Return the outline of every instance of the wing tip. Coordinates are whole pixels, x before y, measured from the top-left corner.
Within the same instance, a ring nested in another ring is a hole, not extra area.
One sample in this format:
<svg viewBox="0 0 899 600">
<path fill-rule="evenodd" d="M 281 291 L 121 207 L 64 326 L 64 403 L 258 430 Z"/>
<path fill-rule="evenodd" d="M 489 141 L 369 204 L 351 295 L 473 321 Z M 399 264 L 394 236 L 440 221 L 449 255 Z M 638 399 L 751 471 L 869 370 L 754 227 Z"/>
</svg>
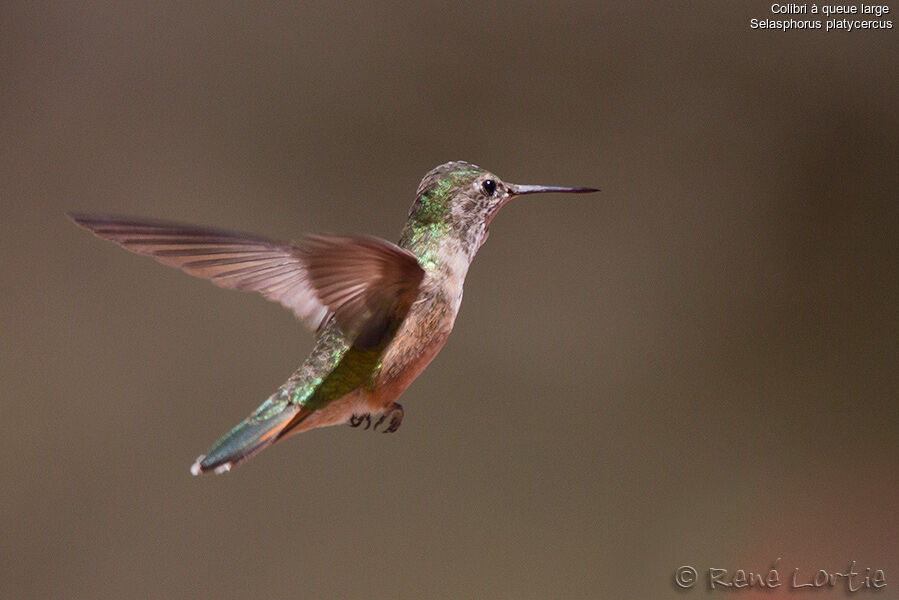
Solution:
<svg viewBox="0 0 899 600">
<path fill-rule="evenodd" d="M 128 221 L 128 218 L 116 215 L 97 213 L 88 213 L 73 211 L 68 211 L 64 213 L 67 218 L 75 224 L 95 234 L 98 234 L 98 229 L 105 225 L 115 224 Z"/>
<path fill-rule="evenodd" d="M 87 222 L 90 221 L 92 216 L 87 213 L 83 213 L 74 211 L 68 211 L 64 213 L 67 219 L 68 219 L 77 225 L 85 228 Z"/>
</svg>

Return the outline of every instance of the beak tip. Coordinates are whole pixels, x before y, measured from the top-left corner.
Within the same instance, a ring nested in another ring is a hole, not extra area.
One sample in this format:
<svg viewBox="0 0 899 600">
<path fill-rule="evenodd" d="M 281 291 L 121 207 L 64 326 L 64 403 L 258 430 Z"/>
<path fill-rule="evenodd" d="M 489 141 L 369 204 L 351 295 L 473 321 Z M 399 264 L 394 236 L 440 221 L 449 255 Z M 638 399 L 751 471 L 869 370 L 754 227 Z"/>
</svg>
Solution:
<svg viewBox="0 0 899 600">
<path fill-rule="evenodd" d="M 586 187 L 570 187 L 550 186 L 528 185 L 515 185 L 510 187 L 514 195 L 521 195 L 539 193 L 590 193 L 599 192 L 600 190 L 596 188 Z"/>
</svg>

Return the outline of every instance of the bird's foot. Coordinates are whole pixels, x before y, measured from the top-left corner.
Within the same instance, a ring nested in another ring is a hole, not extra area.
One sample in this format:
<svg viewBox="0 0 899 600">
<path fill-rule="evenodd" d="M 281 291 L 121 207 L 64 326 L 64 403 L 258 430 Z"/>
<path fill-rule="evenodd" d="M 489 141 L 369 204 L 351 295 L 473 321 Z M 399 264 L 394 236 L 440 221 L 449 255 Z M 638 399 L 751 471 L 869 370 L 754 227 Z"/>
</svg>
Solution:
<svg viewBox="0 0 899 600">
<path fill-rule="evenodd" d="M 404 412 L 403 407 L 399 404 L 394 402 L 387 411 L 383 413 L 376 423 L 373 425 L 372 429 L 375 430 L 386 420 L 387 420 L 386 428 L 381 433 L 391 433 L 396 431 L 402 423 Z"/>
<path fill-rule="evenodd" d="M 365 413 L 358 415 L 351 415 L 349 422 L 350 426 L 356 428 L 365 423 L 365 429 L 368 429 L 371 425 L 371 417 L 369 413 Z"/>
<path fill-rule="evenodd" d="M 349 425 L 355 428 L 364 424 L 366 429 L 370 428 L 375 432 L 380 426 L 385 425 L 380 433 L 392 433 L 398 429 L 403 419 L 404 411 L 401 405 L 395 402 L 383 412 L 377 420 L 373 423 L 371 413 L 365 413 L 351 416 L 349 420 Z"/>
</svg>

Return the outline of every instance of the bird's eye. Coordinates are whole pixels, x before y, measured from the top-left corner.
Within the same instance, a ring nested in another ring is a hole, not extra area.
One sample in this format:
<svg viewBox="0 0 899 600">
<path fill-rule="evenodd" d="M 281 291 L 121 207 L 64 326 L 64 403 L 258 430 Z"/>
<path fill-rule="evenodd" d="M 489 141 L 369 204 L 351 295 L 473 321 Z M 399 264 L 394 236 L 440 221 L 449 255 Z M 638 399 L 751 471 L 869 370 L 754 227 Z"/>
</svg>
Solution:
<svg viewBox="0 0 899 600">
<path fill-rule="evenodd" d="M 496 183 L 493 179 L 488 179 L 483 182 L 481 186 L 483 190 L 487 196 L 491 196 L 495 193 L 496 187 Z"/>
</svg>

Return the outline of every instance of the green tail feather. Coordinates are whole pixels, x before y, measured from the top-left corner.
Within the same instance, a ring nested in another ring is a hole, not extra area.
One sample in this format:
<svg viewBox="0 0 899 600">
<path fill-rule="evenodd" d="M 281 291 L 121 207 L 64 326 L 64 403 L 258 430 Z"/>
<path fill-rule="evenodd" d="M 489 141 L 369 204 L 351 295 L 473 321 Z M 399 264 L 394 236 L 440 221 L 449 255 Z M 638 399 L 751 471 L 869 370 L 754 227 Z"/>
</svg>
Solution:
<svg viewBox="0 0 899 600">
<path fill-rule="evenodd" d="M 198 457 L 191 468 L 192 474 L 197 475 L 211 470 L 217 473 L 229 471 L 234 465 L 245 460 L 277 440 L 286 428 L 301 410 L 300 406 L 290 403 L 283 394 L 277 393 L 265 401 L 255 412 L 216 442 L 205 454 Z"/>
</svg>

